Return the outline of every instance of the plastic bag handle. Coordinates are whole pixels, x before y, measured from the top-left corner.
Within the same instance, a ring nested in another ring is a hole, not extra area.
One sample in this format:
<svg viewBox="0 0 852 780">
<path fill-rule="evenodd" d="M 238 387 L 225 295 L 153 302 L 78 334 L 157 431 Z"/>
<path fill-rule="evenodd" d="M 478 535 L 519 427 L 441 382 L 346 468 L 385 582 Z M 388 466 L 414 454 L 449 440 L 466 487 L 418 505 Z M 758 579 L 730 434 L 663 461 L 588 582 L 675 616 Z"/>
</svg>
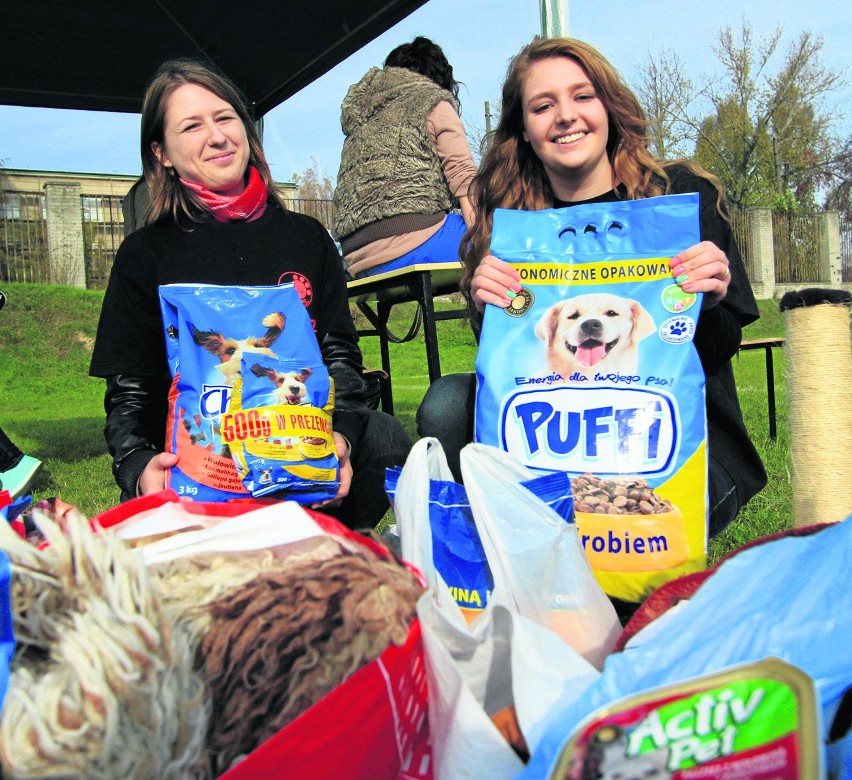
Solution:
<svg viewBox="0 0 852 780">
<path fill-rule="evenodd" d="M 438 575 L 433 559 L 432 537 L 428 511 L 430 479 L 453 481 L 453 477 L 439 441 L 433 437 L 425 437 L 415 442 L 398 477 L 394 510 L 399 525 L 402 557 L 418 568 L 430 584 L 434 584 Z"/>
</svg>

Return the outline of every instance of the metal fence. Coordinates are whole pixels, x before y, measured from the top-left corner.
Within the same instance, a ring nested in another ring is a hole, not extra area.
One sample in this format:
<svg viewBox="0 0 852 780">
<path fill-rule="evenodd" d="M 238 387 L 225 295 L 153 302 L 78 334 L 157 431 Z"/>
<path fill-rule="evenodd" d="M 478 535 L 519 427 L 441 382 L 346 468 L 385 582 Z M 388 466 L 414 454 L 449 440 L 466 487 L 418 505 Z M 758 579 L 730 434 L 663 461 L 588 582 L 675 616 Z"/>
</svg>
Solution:
<svg viewBox="0 0 852 780">
<path fill-rule="evenodd" d="M 840 225 L 841 261 L 841 266 L 842 282 L 847 283 L 852 283 L 852 220 L 841 218 Z"/>
<path fill-rule="evenodd" d="M 294 198 L 288 203 L 293 211 L 311 216 L 317 219 L 329 230 L 333 222 L 334 212 L 333 202 L 331 200 L 317 199 Z"/>
<path fill-rule="evenodd" d="M 749 216 L 744 212 L 736 211 L 731 214 L 731 221 L 732 227 L 749 279 L 754 279 L 754 266 Z"/>
<path fill-rule="evenodd" d="M 124 223 L 122 213 L 122 198 L 115 196 L 101 196 L 81 195 L 81 203 L 85 267 L 87 288 L 92 289 L 105 289 L 118 246 L 123 238 Z"/>
<path fill-rule="evenodd" d="M 773 234 L 775 265 L 775 281 L 779 284 L 820 282 L 820 263 L 822 238 L 818 217 L 809 215 L 800 216 L 784 214 L 773 214 Z"/>
<path fill-rule="evenodd" d="M 43 193 L 21 193 L 0 191 L 0 280 L 19 282 L 40 283 L 47 283 L 50 277 L 45 208 L 45 198 Z"/>
<path fill-rule="evenodd" d="M 50 270 L 44 193 L 0 192 L 0 281 L 48 283 L 50 279 Z M 81 195 L 81 205 L 86 283 L 89 289 L 101 289 L 106 285 L 115 255 L 123 236 L 122 198 L 114 196 Z M 792 216 L 775 214 L 773 218 L 776 281 L 781 284 L 811 283 L 819 280 L 819 264 L 821 235 L 818 216 Z M 748 214 L 736 212 L 731 216 L 732 224 L 749 277 L 754 279 L 754 264 Z M 291 210 L 315 217 L 328 228 L 332 225 L 334 210 L 332 200 L 295 198 L 289 202 Z M 843 282 L 852 282 L 852 220 L 841 219 L 840 228 Z"/>
</svg>

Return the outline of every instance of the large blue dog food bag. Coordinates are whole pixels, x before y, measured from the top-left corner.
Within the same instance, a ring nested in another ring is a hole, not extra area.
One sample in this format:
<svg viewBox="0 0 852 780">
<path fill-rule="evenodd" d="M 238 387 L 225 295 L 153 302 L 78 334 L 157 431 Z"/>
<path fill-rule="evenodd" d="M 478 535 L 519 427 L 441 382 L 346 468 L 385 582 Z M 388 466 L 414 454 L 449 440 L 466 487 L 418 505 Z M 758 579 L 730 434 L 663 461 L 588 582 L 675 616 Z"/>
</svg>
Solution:
<svg viewBox="0 0 852 780">
<path fill-rule="evenodd" d="M 566 472 L 571 475 L 576 521 L 584 549 L 599 583 L 610 596 L 636 602 L 669 579 L 706 567 L 707 535 L 707 466 L 704 374 L 693 340 L 704 296 L 684 292 L 673 280 L 668 262 L 678 252 L 700 242 L 697 193 L 538 211 L 495 210 L 490 251 L 518 269 L 522 290 L 507 309 L 486 305 L 476 365 L 477 381 L 475 440 L 504 449 L 534 470 Z"/>
</svg>

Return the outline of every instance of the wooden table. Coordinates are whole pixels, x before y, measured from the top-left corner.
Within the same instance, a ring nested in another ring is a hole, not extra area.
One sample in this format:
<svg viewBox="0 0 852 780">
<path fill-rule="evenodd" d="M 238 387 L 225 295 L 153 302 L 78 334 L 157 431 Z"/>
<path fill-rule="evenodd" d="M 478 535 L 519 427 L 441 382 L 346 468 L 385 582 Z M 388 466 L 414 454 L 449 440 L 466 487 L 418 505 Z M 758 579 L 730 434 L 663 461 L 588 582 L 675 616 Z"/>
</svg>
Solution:
<svg viewBox="0 0 852 780">
<path fill-rule="evenodd" d="M 777 432 L 776 421 L 776 404 L 774 378 L 774 364 L 772 352 L 773 348 L 784 346 L 784 338 L 759 338 L 757 339 L 746 339 L 741 342 L 740 351 L 745 351 L 761 349 L 765 350 L 765 358 L 768 404 L 769 433 L 772 440 L 776 439 Z"/>
<path fill-rule="evenodd" d="M 382 410 L 393 414 L 392 375 L 390 368 L 389 342 L 404 343 L 415 338 L 422 320 L 426 350 L 427 364 L 430 384 L 441 376 L 439 347 L 436 328 L 436 321 L 463 318 L 466 313 L 465 308 L 435 312 L 433 297 L 458 292 L 463 269 L 460 262 L 419 264 L 352 281 L 347 284 L 349 298 L 355 298 L 356 304 L 372 326 L 372 330 L 358 330 L 358 336 L 379 336 L 382 366 L 388 377 L 382 388 Z M 387 326 L 391 310 L 396 304 L 416 301 L 419 309 L 407 334 L 401 337 L 392 334 Z"/>
</svg>

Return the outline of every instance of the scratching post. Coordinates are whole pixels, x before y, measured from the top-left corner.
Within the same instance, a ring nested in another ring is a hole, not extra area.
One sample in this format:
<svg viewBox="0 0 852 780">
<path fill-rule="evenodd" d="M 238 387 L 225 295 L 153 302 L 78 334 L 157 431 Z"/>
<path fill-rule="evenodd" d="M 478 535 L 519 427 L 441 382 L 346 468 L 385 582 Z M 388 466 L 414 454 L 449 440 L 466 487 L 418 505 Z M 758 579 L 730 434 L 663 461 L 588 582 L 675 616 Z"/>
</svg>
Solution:
<svg viewBox="0 0 852 780">
<path fill-rule="evenodd" d="M 852 340 L 850 336 L 850 306 L 852 295 L 845 291 L 825 289 L 807 289 L 784 294 L 780 302 L 780 310 L 784 313 L 786 337 L 785 346 L 787 372 L 794 513 L 794 527 L 844 520 L 852 511 Z"/>
</svg>

